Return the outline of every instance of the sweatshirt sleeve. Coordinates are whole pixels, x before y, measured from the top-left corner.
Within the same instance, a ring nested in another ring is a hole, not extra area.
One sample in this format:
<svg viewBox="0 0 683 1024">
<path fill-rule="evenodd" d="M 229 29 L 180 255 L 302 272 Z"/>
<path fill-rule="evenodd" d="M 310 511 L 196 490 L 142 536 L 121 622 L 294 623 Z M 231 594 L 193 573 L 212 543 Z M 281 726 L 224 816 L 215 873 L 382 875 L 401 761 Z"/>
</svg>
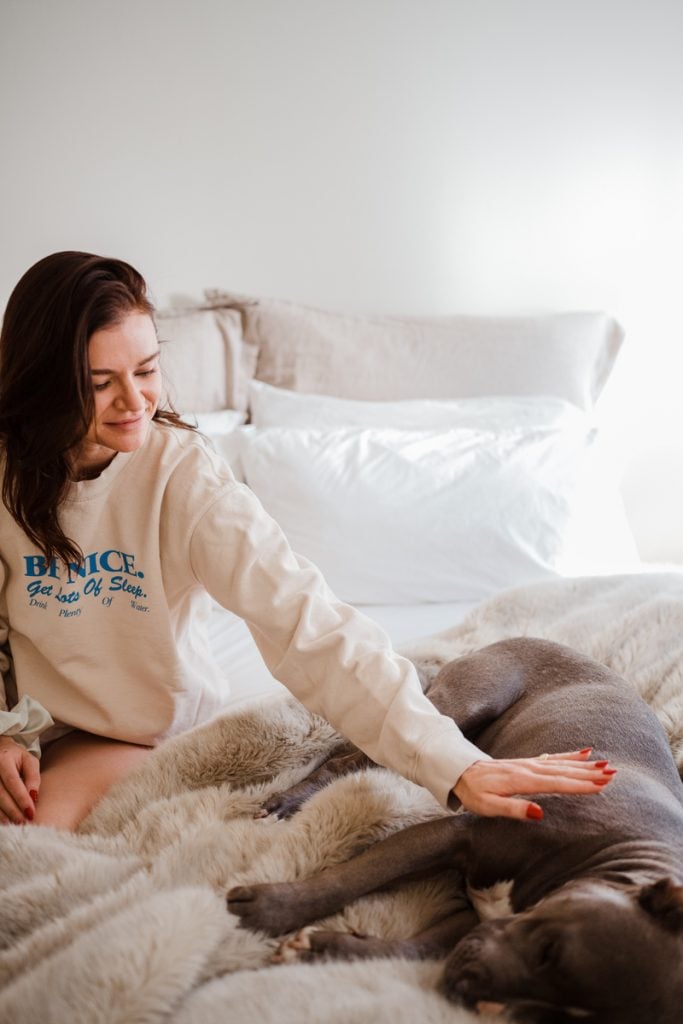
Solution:
<svg viewBox="0 0 683 1024">
<path fill-rule="evenodd" d="M 8 689 L 14 690 L 8 638 L 9 632 L 7 617 L 4 608 L 5 602 L 3 596 L 0 611 L 0 736 L 9 736 L 39 758 L 41 753 L 39 735 L 54 724 L 52 718 L 44 707 L 34 699 L 25 695 L 10 708 L 8 706 Z M 0 562 L 0 594 L 4 588 L 4 566 Z M 16 694 L 12 699 L 16 701 Z"/>
<path fill-rule="evenodd" d="M 284 534 L 247 487 L 237 484 L 226 487 L 199 518 L 191 533 L 190 556 L 194 575 L 220 605 L 244 618 L 272 675 L 284 684 L 310 710 L 321 715 L 376 762 L 429 789 L 445 808 L 453 785 L 470 764 L 487 756 L 465 738 L 452 720 L 440 714 L 423 694 L 413 663 L 394 652 L 386 634 L 372 620 L 336 598 L 315 566 L 292 552 Z"/>
<path fill-rule="evenodd" d="M 12 709 L 0 708 L 0 736 L 9 736 L 37 757 L 41 755 L 40 741 L 39 737 L 44 731 L 54 724 L 53 719 L 41 704 L 28 696 L 24 695 Z M 4 694 L 1 699 L 1 703 L 5 705 Z"/>
</svg>

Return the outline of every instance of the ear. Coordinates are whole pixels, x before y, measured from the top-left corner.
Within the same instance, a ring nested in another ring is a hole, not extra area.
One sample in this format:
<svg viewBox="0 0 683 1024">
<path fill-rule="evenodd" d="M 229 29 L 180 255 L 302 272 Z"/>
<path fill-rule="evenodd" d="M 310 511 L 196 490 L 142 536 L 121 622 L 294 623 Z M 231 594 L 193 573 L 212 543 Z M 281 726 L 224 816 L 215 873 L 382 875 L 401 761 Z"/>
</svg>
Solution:
<svg viewBox="0 0 683 1024">
<path fill-rule="evenodd" d="M 665 878 L 649 886 L 643 887 L 637 897 L 639 905 L 659 922 L 664 928 L 673 933 L 683 933 L 683 886 L 677 885 L 669 878 Z"/>
</svg>

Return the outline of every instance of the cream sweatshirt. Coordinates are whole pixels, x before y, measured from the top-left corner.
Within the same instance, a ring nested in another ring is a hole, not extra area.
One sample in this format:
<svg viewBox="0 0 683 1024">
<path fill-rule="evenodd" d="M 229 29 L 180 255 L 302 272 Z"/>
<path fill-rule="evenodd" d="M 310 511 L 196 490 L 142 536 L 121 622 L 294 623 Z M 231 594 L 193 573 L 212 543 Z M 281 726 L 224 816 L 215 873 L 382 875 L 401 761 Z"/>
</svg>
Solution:
<svg viewBox="0 0 683 1024">
<path fill-rule="evenodd" d="M 221 681 L 206 635 L 210 597 L 245 620 L 271 673 L 313 712 L 318 713 L 377 762 L 428 788 L 444 806 L 461 772 L 484 755 L 424 697 L 413 664 L 394 652 L 386 635 L 372 620 L 335 598 L 316 567 L 292 552 L 284 534 L 247 487 L 236 482 L 228 466 L 199 435 L 153 422 L 143 447 L 132 453 L 120 453 L 97 479 L 73 483 L 61 512 L 63 531 L 80 545 L 86 559 L 80 568 L 44 559 L 0 502 L 0 642 L 10 641 L 3 668 L 10 669 L 15 708 L 0 713 L 0 730 L 29 745 L 51 721 L 120 740 L 150 745 L 208 720 L 222 710 Z"/>
</svg>

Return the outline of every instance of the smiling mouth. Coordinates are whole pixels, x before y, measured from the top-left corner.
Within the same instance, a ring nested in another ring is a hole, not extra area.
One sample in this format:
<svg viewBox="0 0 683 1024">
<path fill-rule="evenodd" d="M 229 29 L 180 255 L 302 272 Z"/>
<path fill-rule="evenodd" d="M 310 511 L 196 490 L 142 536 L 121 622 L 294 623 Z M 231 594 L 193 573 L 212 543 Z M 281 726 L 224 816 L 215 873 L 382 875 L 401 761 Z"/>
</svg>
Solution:
<svg viewBox="0 0 683 1024">
<path fill-rule="evenodd" d="M 131 429 L 140 424 L 144 419 L 144 415 L 142 414 L 134 419 L 122 421 L 113 421 L 108 423 L 107 426 L 111 428 L 126 430 L 127 429 Z"/>
</svg>

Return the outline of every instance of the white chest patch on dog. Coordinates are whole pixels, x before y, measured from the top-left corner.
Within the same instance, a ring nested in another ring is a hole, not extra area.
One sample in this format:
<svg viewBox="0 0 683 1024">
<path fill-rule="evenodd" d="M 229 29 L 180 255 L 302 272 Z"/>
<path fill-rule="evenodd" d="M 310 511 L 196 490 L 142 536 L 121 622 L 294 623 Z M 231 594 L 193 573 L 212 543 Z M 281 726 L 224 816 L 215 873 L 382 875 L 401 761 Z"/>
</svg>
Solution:
<svg viewBox="0 0 683 1024">
<path fill-rule="evenodd" d="M 510 902 L 510 892 L 513 884 L 512 880 L 500 881 L 489 887 L 477 890 L 467 886 L 467 894 L 473 906 L 481 921 L 484 921 L 511 915 L 513 911 Z"/>
</svg>

